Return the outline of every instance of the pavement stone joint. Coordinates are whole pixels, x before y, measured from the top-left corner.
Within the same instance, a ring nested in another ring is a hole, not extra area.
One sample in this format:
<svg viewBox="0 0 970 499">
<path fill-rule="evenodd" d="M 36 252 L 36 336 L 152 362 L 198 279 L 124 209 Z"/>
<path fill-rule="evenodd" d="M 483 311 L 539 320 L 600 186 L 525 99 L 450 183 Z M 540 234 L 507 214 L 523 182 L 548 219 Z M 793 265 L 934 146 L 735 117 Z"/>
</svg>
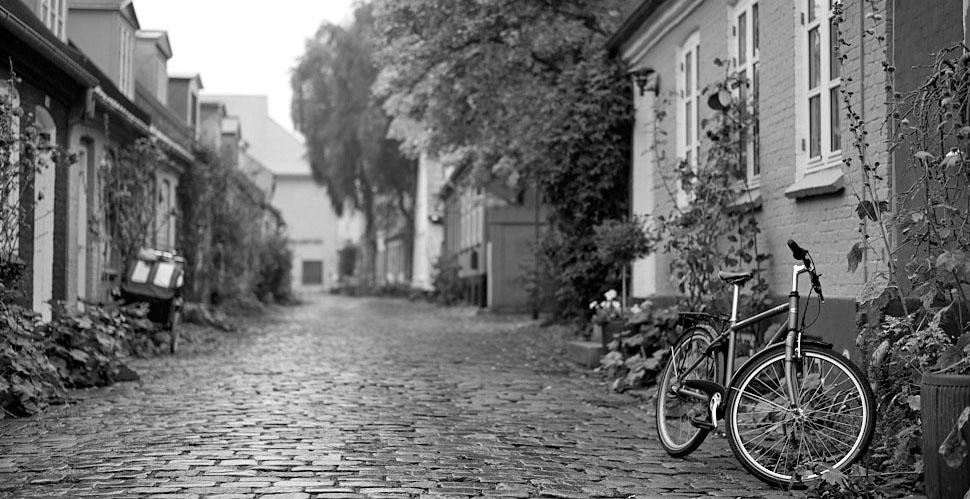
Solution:
<svg viewBox="0 0 970 499">
<path fill-rule="evenodd" d="M 564 360 L 564 344 L 530 327 L 526 319 L 472 314 L 467 310 L 394 300 L 314 296 L 301 306 L 275 309 L 239 334 L 224 333 L 214 344 L 192 345 L 178 355 L 132 361 L 142 380 L 78 393 L 79 403 L 51 408 L 34 418 L 0 420 L 0 498 L 106 498 L 145 497 L 161 499 L 467 499 L 472 497 L 527 499 L 742 497 L 802 497 L 806 494 L 772 489 L 750 476 L 736 463 L 724 439 L 714 436 L 686 460 L 669 458 L 656 440 L 651 405 L 635 395 L 608 393 L 603 381 Z"/>
</svg>

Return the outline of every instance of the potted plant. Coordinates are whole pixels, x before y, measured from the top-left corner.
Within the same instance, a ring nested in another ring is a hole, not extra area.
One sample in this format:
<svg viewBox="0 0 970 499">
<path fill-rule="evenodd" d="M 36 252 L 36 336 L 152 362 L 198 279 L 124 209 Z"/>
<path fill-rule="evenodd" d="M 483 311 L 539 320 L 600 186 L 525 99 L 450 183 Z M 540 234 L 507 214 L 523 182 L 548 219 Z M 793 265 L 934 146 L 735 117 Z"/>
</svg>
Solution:
<svg viewBox="0 0 970 499">
<path fill-rule="evenodd" d="M 926 480 L 927 497 L 952 498 L 963 498 L 970 494 L 970 462 L 967 458 L 967 441 L 970 437 L 970 426 L 966 423 L 970 415 L 970 345 L 970 332 L 964 332 L 957 341 L 940 355 L 933 371 L 924 372 L 921 380 L 920 393 L 924 469 Z"/>
<path fill-rule="evenodd" d="M 624 331 L 629 328 L 628 319 L 635 312 L 630 308 L 625 308 L 618 299 L 618 292 L 614 289 L 610 289 L 604 295 L 604 301 L 592 301 L 588 307 L 594 312 L 591 319 L 592 327 L 592 341 L 600 340 L 604 351 L 609 343 Z"/>
</svg>

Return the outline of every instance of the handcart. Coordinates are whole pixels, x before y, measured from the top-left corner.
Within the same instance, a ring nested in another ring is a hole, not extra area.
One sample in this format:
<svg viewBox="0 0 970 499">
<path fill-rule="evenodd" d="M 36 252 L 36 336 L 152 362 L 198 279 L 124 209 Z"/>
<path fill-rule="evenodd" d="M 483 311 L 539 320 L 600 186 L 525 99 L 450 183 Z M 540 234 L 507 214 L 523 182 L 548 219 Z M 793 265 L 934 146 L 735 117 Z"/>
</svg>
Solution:
<svg viewBox="0 0 970 499">
<path fill-rule="evenodd" d="M 170 349 L 171 353 L 176 353 L 179 341 L 184 300 L 182 296 L 184 277 L 185 259 L 172 252 L 144 248 L 139 250 L 136 258 L 129 266 L 121 284 L 119 292 L 121 302 L 125 304 L 144 303 L 148 305 L 148 319 L 169 331 L 171 336 Z"/>
</svg>

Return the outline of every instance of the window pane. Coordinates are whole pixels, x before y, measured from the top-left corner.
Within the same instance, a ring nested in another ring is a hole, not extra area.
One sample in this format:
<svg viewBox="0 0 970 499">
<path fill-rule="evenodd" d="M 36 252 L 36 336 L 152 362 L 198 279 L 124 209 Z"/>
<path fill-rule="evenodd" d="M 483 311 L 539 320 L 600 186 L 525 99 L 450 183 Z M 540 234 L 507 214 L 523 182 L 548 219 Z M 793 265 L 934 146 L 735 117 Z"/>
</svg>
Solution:
<svg viewBox="0 0 970 499">
<path fill-rule="evenodd" d="M 685 105 L 685 144 L 689 147 L 692 143 L 693 145 L 692 134 L 693 127 L 692 122 L 692 104 L 689 100 Z"/>
<path fill-rule="evenodd" d="M 759 8 L 756 2 L 752 7 L 752 47 L 754 57 L 758 54 L 760 48 L 759 25 Z"/>
<path fill-rule="evenodd" d="M 830 99 L 831 145 L 831 150 L 836 151 L 841 149 L 840 111 L 840 98 L 839 87 L 837 86 L 830 90 Z"/>
<path fill-rule="evenodd" d="M 814 158 L 821 155 L 821 118 L 820 114 L 821 110 L 820 96 L 816 95 L 809 99 L 810 127 L 810 157 Z"/>
<path fill-rule="evenodd" d="M 808 21 L 813 22 L 818 16 L 821 12 L 822 8 L 822 0 L 807 0 L 808 4 L 807 6 L 808 12 Z"/>
<path fill-rule="evenodd" d="M 693 86 L 693 79 L 692 56 L 691 52 L 687 52 L 685 56 L 685 96 L 688 96 L 692 94 Z"/>
<path fill-rule="evenodd" d="M 738 64 L 741 65 L 745 64 L 747 60 L 747 24 L 746 13 L 742 13 L 738 18 L 737 28 L 738 48 Z"/>
<path fill-rule="evenodd" d="M 753 108 L 754 116 L 752 125 L 753 147 L 752 155 L 753 163 L 752 171 L 755 176 L 760 175 L 761 171 L 760 162 L 760 126 L 758 112 L 759 108 L 758 103 L 760 92 L 760 81 L 759 64 L 755 63 L 752 67 L 753 99 Z"/>
<path fill-rule="evenodd" d="M 830 80 L 840 77 L 840 62 L 838 56 L 839 45 L 838 44 L 838 37 L 839 37 L 837 20 L 833 17 L 830 21 L 829 40 L 829 48 L 828 46 L 830 61 L 829 60 L 830 72 Z"/>
<path fill-rule="evenodd" d="M 738 94 L 740 102 L 740 114 L 742 122 L 739 132 L 739 171 L 746 173 L 748 168 L 748 156 L 749 138 L 747 124 L 744 120 L 748 118 L 748 84 L 746 71 L 741 71 L 739 75 L 741 83 L 738 88 Z"/>
<path fill-rule="evenodd" d="M 820 67 L 821 63 L 820 58 L 821 50 L 820 43 L 819 28 L 817 27 L 809 31 L 808 41 L 809 63 L 809 89 L 814 89 L 820 84 Z"/>
</svg>

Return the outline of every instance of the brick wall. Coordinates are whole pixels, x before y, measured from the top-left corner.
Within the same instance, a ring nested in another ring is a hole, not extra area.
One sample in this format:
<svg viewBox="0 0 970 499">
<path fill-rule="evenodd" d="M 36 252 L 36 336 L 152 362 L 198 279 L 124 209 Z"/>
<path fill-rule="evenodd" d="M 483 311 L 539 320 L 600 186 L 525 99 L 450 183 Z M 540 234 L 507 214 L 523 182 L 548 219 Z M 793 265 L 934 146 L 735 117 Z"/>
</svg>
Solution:
<svg viewBox="0 0 970 499">
<path fill-rule="evenodd" d="M 762 244 L 773 256 L 767 267 L 768 284 L 781 295 L 790 287 L 791 257 L 785 242 L 791 237 L 810 250 L 826 279 L 827 296 L 852 299 L 863 284 L 864 273 L 846 274 L 846 254 L 859 236 L 859 222 L 855 214 L 857 182 L 844 179 L 844 191 L 795 200 L 784 193 L 798 178 L 797 160 L 806 154 L 801 147 L 807 126 L 799 127 L 796 118 L 796 59 L 805 56 L 799 35 L 802 12 L 789 2 L 763 2 L 759 4 L 761 35 L 760 51 L 761 77 L 761 207 L 756 213 L 763 230 Z M 692 32 L 700 32 L 700 54 L 699 84 L 703 86 L 723 78 L 724 70 L 712 64 L 714 57 L 727 58 L 729 45 L 735 42 L 731 32 L 731 8 L 720 2 L 707 1 L 692 10 L 678 23 L 670 28 L 632 64 L 655 69 L 660 75 L 661 89 L 656 106 L 663 107 L 666 100 L 667 116 L 659 126 L 666 136 L 658 148 L 668 159 L 676 156 L 676 113 L 674 109 L 676 82 L 680 76 L 677 49 Z M 872 124 L 870 134 L 877 135 L 884 110 L 885 94 L 880 94 L 886 81 L 880 63 L 883 48 L 858 42 L 863 3 L 849 2 L 844 36 L 853 48 L 845 65 L 854 81 L 843 84 L 867 86 L 865 116 Z M 674 205 L 662 178 L 665 164 L 662 160 L 653 175 L 657 214 L 668 214 Z M 658 294 L 671 294 L 667 259 L 662 255 L 657 260 Z M 844 155 L 850 150 L 851 138 L 845 131 L 842 139 Z M 885 155 L 885 146 L 873 143 L 871 147 L 876 156 Z M 710 113 L 702 96 L 700 112 Z M 660 19 L 665 12 L 662 8 L 653 16 Z M 860 49 L 867 51 L 864 58 Z"/>
<path fill-rule="evenodd" d="M 52 272 L 53 280 L 53 299 L 62 300 L 66 298 L 66 278 L 69 271 L 68 264 L 67 228 L 69 169 L 65 153 L 54 168 L 55 181 L 54 192 L 54 260 Z M 63 152 L 69 152 L 68 141 L 68 104 L 60 101 L 39 87 L 37 82 L 24 76 L 17 87 L 20 95 L 21 105 L 25 112 L 25 118 L 21 120 L 21 128 L 34 125 L 27 115 L 33 116 L 36 106 L 46 107 L 56 125 L 56 142 Z M 25 229 L 21 233 L 20 252 L 27 264 L 24 280 L 27 295 L 31 296 L 33 289 L 33 274 L 32 263 L 34 227 L 32 218 L 28 218 Z M 24 198 L 35 199 L 33 189 L 29 189 Z"/>
</svg>

